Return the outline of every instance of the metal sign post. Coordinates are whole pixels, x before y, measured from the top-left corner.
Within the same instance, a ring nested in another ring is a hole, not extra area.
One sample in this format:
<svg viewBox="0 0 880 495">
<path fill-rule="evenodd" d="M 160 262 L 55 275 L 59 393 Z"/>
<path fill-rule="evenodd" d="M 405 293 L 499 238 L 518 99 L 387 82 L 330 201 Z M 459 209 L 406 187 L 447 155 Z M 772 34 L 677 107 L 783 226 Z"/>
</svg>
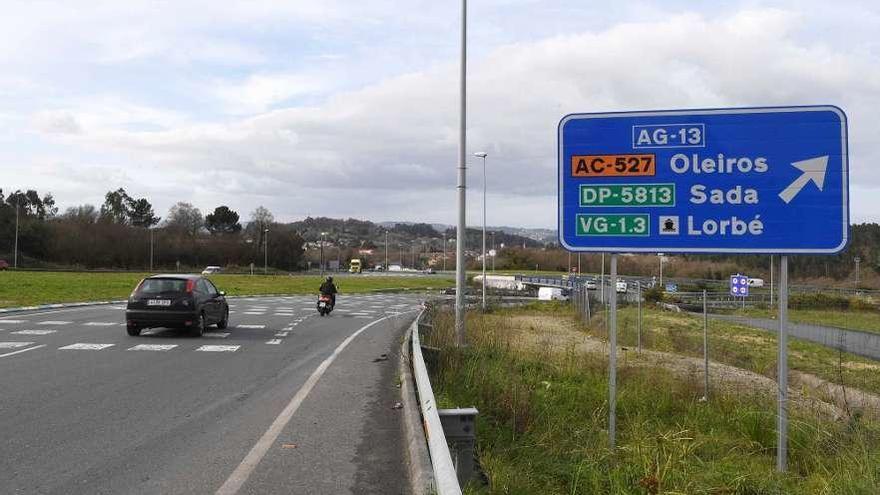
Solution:
<svg viewBox="0 0 880 495">
<path fill-rule="evenodd" d="M 637 291 L 638 316 L 637 329 L 637 350 L 640 355 L 642 348 L 641 341 L 642 319 L 642 299 L 640 281 L 636 281 Z"/>
<path fill-rule="evenodd" d="M 708 401 L 709 395 L 709 370 L 708 347 L 708 323 L 707 300 L 707 292 L 704 288 L 703 293 L 703 331 L 704 343 L 703 347 L 704 353 L 704 399 Z"/>
<path fill-rule="evenodd" d="M 787 353 L 787 346 L 788 288 L 788 257 L 784 255 L 780 257 L 780 271 L 778 297 L 778 322 L 779 326 L 778 335 L 778 419 L 777 470 L 784 473 L 787 468 L 787 380 L 788 376 Z"/>
<path fill-rule="evenodd" d="M 610 348 L 609 359 L 609 434 L 610 448 L 614 451 L 616 444 L 616 375 L 617 341 L 617 291 L 613 290 L 609 292 L 609 303 L 610 307 L 609 322 L 609 344 Z M 612 252 L 610 263 L 610 276 L 613 283 L 616 283 L 617 277 L 617 267 L 618 255 Z"/>
</svg>

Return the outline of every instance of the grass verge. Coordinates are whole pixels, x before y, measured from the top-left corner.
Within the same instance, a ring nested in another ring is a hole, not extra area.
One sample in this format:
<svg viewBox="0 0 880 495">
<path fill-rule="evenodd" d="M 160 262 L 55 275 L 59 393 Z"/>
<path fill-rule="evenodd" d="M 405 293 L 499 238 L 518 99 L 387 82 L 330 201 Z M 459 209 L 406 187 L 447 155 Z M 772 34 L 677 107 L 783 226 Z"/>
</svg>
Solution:
<svg viewBox="0 0 880 495">
<path fill-rule="evenodd" d="M 55 303 L 120 299 L 126 299 L 138 282 L 148 274 L 141 273 L 88 273 L 66 272 L 8 272 L 0 272 L 0 307 L 13 307 Z M 228 295 L 254 295 L 279 293 L 288 294 L 315 294 L 321 282 L 320 276 L 297 276 L 277 275 L 261 276 L 222 274 L 210 277 L 220 290 L 226 291 Z M 436 275 L 423 277 L 368 276 L 351 276 L 339 277 L 336 281 L 342 294 L 365 292 L 386 289 L 437 289 L 450 286 L 453 282 L 451 278 Z"/>
<path fill-rule="evenodd" d="M 532 308 L 505 310 L 486 315 L 468 315 L 468 348 L 452 348 L 452 316 L 441 311 L 434 315 L 435 331 L 427 340 L 443 349 L 432 379 L 441 407 L 476 406 L 480 411 L 477 424 L 479 459 L 490 486 L 470 486 L 469 493 L 514 494 L 646 494 L 671 493 L 708 494 L 875 494 L 880 486 L 880 427 L 866 420 L 832 421 L 793 407 L 790 418 L 790 473 L 775 473 L 775 404 L 773 394 L 718 390 L 709 402 L 701 402 L 701 383 L 662 369 L 622 364 L 618 370 L 618 448 L 609 450 L 606 427 L 607 413 L 607 360 L 604 354 L 541 344 L 542 340 L 562 331 L 579 333 L 580 329 L 567 307 L 554 305 L 537 312 Z"/>
</svg>

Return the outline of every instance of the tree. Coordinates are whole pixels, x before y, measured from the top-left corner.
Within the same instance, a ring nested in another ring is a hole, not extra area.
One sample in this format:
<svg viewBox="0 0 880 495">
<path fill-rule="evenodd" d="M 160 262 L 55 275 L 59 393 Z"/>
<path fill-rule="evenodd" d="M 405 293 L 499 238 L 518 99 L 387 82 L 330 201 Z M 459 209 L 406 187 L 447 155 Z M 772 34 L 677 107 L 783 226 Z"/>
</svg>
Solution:
<svg viewBox="0 0 880 495">
<path fill-rule="evenodd" d="M 259 241 L 256 247 L 263 247 L 265 231 L 274 221 L 274 217 L 270 211 L 261 205 L 251 213 L 251 222 L 247 229 L 254 233 L 253 230 L 256 229 L 256 233 Z"/>
<path fill-rule="evenodd" d="M 239 221 L 239 214 L 227 206 L 223 205 L 215 208 L 214 212 L 205 216 L 205 226 L 211 234 L 231 234 L 241 231 L 242 227 Z"/>
<path fill-rule="evenodd" d="M 100 215 L 99 211 L 97 210 L 95 206 L 88 204 L 73 207 L 69 207 L 61 217 L 62 220 L 65 220 L 80 224 L 91 224 L 96 223 Z"/>
<path fill-rule="evenodd" d="M 105 201 L 100 210 L 101 218 L 112 223 L 123 224 L 128 224 L 130 220 L 129 204 L 133 201 L 122 187 L 117 190 L 106 193 L 105 197 Z"/>
<path fill-rule="evenodd" d="M 136 200 L 129 198 L 126 207 L 128 211 L 128 215 L 131 225 L 138 227 L 148 228 L 159 223 L 160 218 L 155 216 L 153 208 L 149 201 L 145 198 L 141 198 Z"/>
<path fill-rule="evenodd" d="M 197 236 L 204 224 L 204 220 L 199 209 L 194 207 L 191 203 L 179 202 L 170 208 L 165 224 L 167 228 L 181 231 L 193 237 Z"/>
</svg>

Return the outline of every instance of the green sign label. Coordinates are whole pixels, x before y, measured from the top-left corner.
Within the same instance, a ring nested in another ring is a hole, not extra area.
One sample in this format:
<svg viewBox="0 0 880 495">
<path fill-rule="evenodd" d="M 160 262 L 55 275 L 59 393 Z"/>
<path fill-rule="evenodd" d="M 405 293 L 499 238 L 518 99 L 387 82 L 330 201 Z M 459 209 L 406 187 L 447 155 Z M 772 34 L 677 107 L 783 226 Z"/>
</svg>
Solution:
<svg viewBox="0 0 880 495">
<path fill-rule="evenodd" d="M 576 235 L 581 236 L 648 236 L 650 232 L 650 215 L 646 214 L 576 214 L 577 227 Z"/>
<path fill-rule="evenodd" d="M 579 203 L 581 207 L 624 207 L 637 206 L 668 207 L 675 206 L 675 183 L 664 183 L 660 184 L 580 184 L 580 195 Z"/>
</svg>

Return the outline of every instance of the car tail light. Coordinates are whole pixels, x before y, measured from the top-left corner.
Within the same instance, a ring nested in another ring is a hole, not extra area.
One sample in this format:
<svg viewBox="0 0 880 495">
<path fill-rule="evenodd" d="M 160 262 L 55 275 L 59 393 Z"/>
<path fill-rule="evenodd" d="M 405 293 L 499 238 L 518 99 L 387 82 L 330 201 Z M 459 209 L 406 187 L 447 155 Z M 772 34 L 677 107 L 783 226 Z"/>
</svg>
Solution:
<svg viewBox="0 0 880 495">
<path fill-rule="evenodd" d="M 195 284 L 193 280 L 190 279 L 186 281 L 186 283 L 185 292 L 190 294 L 193 292 Z"/>
</svg>

